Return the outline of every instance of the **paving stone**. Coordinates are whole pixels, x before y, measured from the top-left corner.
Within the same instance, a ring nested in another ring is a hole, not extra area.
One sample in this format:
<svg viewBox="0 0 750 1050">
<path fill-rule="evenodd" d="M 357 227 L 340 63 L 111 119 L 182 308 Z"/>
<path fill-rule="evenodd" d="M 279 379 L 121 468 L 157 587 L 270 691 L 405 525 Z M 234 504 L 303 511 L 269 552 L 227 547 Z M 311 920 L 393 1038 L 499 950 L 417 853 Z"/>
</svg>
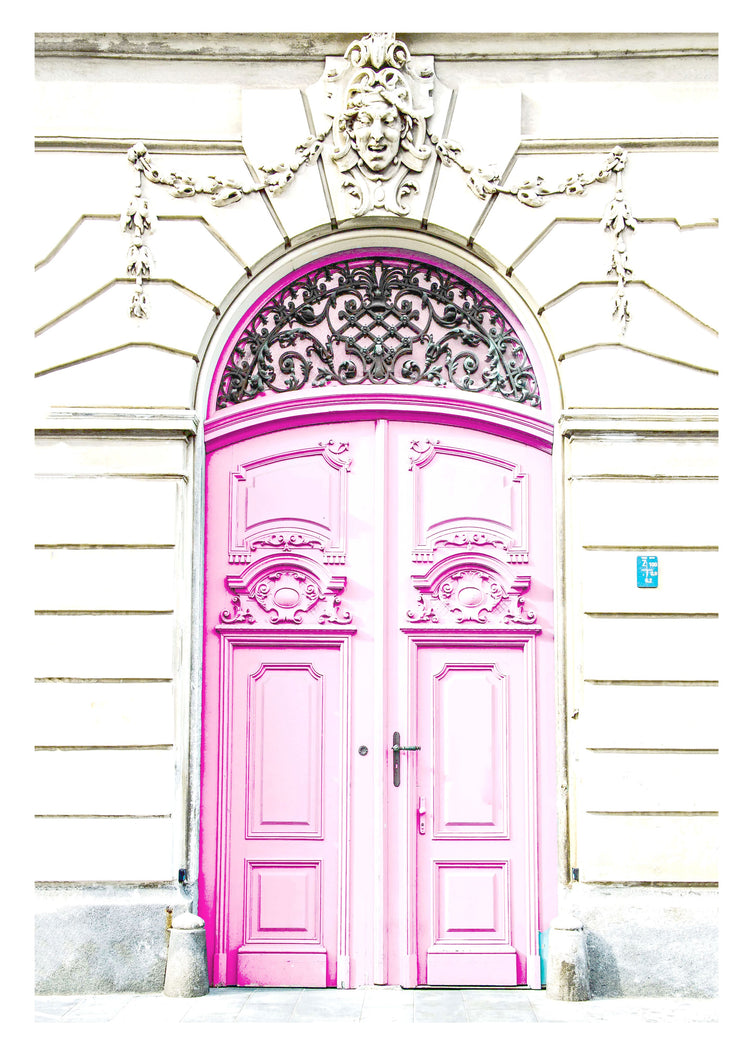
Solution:
<svg viewBox="0 0 750 1050">
<path fill-rule="evenodd" d="M 537 1022 L 537 1017 L 529 1004 L 525 1007 L 521 1005 L 500 1007 L 486 1006 L 466 1006 L 467 1019 L 471 1022 L 478 1022 L 482 1021 L 491 1022 Z"/>
<path fill-rule="evenodd" d="M 303 989 L 299 988 L 272 988 L 258 988 L 246 989 L 254 1002 L 261 1002 L 296 1003 L 302 993 Z"/>
<path fill-rule="evenodd" d="M 233 1021 L 250 997 L 250 993 L 244 989 L 224 989 L 220 991 L 234 993 L 217 996 L 212 993 L 205 997 L 191 1001 L 189 1008 L 183 1018 L 185 1022 L 199 1022 L 204 1021 L 229 1022 Z"/>
<path fill-rule="evenodd" d="M 261 1004 L 254 1003 L 252 997 L 234 1018 L 235 1023 L 287 1023 L 291 1021 L 294 1007 L 294 1002 L 283 1003 L 279 1002 L 268 1002 Z"/>
<path fill-rule="evenodd" d="M 413 1005 L 407 1004 L 388 1006 L 376 1006 L 365 1004 L 362 1011 L 360 1019 L 361 1023 L 412 1023 L 414 1019 L 414 1010 Z"/>
<path fill-rule="evenodd" d="M 186 1014 L 192 1004 L 189 999 L 167 997 L 157 993 L 157 995 L 134 996 L 117 1015 L 117 1022 L 136 1023 L 150 1022 L 159 1023 L 178 1021 Z"/>
<path fill-rule="evenodd" d="M 359 990 L 349 991 L 331 989 L 328 995 L 323 990 L 317 991 L 304 990 L 296 1005 L 292 1017 L 292 1021 L 305 1020 L 312 1021 L 327 1020 L 358 1020 L 362 1011 L 364 999 L 364 992 Z"/>
<path fill-rule="evenodd" d="M 134 997 L 130 994 L 103 995 L 88 997 L 82 1000 L 61 1018 L 62 1022 L 87 1023 L 99 1023 L 113 1021 L 117 1016 Z"/>
<path fill-rule="evenodd" d="M 79 997 L 35 996 L 35 1022 L 54 1022 L 60 1020 L 81 1001 Z"/>
<path fill-rule="evenodd" d="M 433 1022 L 437 1023 L 466 1022 L 468 1018 L 464 1002 L 459 990 L 455 995 L 450 993 L 419 993 L 415 995 L 414 1004 L 414 1021 L 419 1022 Z"/>
<path fill-rule="evenodd" d="M 40 1023 L 197 1023 L 204 1022 L 233 1023 L 425 1023 L 479 1023 L 658 1022 L 718 1022 L 719 1004 L 715 999 L 618 998 L 573 1002 L 548 1000 L 544 991 L 517 989 L 409 989 L 378 987 L 363 989 L 234 988 L 211 989 L 208 996 L 190 999 L 172 998 L 159 994 L 68 996 L 36 996 L 35 1001 L 35 1020 Z"/>
<path fill-rule="evenodd" d="M 398 987 L 379 986 L 365 989 L 365 995 L 364 1000 L 365 1004 L 371 1003 L 404 1004 L 412 1005 L 414 1001 L 414 990 Z"/>
</svg>

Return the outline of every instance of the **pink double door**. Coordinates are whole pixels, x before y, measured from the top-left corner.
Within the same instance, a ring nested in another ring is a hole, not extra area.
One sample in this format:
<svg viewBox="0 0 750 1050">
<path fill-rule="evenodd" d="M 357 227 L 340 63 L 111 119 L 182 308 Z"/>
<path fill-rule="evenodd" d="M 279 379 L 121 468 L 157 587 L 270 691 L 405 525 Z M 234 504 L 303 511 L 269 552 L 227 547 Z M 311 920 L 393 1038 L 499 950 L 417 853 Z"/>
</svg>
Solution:
<svg viewBox="0 0 750 1050">
<path fill-rule="evenodd" d="M 554 769 L 551 654 L 550 463 L 549 451 L 493 434 L 437 423 L 377 419 L 304 426 L 245 439 L 208 453 L 207 492 L 203 770 L 201 802 L 201 913 L 206 919 L 213 984 L 320 986 L 467 984 L 539 986 L 538 932 L 545 927 L 554 878 Z"/>
</svg>

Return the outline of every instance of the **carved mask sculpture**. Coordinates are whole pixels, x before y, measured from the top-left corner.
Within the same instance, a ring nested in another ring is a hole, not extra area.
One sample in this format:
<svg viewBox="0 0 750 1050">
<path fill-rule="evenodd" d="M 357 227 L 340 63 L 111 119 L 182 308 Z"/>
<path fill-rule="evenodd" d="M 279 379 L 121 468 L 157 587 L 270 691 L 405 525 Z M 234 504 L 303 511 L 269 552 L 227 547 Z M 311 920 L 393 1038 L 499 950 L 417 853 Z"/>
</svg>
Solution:
<svg viewBox="0 0 750 1050">
<path fill-rule="evenodd" d="M 345 116 L 346 130 L 361 161 L 371 172 L 386 178 L 393 175 L 397 166 L 393 163 L 397 157 L 406 126 L 405 120 L 396 107 L 380 94 L 374 93 L 360 97 L 352 116 Z"/>
<path fill-rule="evenodd" d="M 405 198 L 418 190 L 418 184 L 407 176 L 422 171 L 432 152 L 427 142 L 427 119 L 432 113 L 431 91 L 434 77 L 431 68 L 415 68 L 407 48 L 390 34 L 376 34 L 356 42 L 349 48 L 345 57 L 347 66 L 327 69 L 327 79 L 332 89 L 328 94 L 334 142 L 331 158 L 337 169 L 344 174 L 343 188 L 353 199 L 353 213 L 359 216 L 374 207 L 406 215 Z"/>
</svg>

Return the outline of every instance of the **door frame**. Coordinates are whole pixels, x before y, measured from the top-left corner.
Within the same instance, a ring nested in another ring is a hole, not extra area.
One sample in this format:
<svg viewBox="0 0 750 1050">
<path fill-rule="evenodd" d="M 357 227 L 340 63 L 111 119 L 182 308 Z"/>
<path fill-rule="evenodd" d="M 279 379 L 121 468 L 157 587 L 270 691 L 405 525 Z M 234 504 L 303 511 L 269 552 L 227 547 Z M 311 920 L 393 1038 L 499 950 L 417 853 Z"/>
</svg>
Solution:
<svg viewBox="0 0 750 1050">
<path fill-rule="evenodd" d="M 191 757 L 188 790 L 188 873 L 195 886 L 199 913 L 208 919 L 203 858 L 206 830 L 202 802 L 202 721 L 204 621 L 203 612 L 206 455 L 215 449 L 255 436 L 300 426 L 361 419 L 412 419 L 417 422 L 453 425 L 484 432 L 548 452 L 554 457 L 548 510 L 553 524 L 561 519 L 561 444 L 553 439 L 563 403 L 558 365 L 540 316 L 516 278 L 501 277 L 499 269 L 484 262 L 480 256 L 429 233 L 361 226 L 342 232 L 317 235 L 282 254 L 273 253 L 255 267 L 255 275 L 241 278 L 226 298 L 204 335 L 193 395 L 198 421 L 194 453 L 193 589 L 196 597 L 191 639 L 191 705 L 188 734 Z M 527 337 L 526 346 L 543 393 L 543 410 L 530 409 L 493 396 L 419 386 L 304 389 L 294 393 L 267 396 L 212 416 L 210 393 L 240 319 L 277 284 L 310 262 L 319 263 L 350 250 L 404 251 L 462 271 L 466 279 L 477 281 L 503 302 Z M 555 526 L 553 555 L 555 624 L 553 653 L 554 669 L 548 685 L 555 695 L 549 710 L 547 758 L 557 762 L 562 781 L 566 774 L 565 732 L 558 711 L 564 691 L 563 621 L 560 615 L 562 542 L 560 529 Z M 548 902 L 547 917 L 553 918 L 558 883 L 567 871 L 568 830 L 564 783 L 539 803 L 549 807 L 548 832 L 557 840 L 548 844 L 543 892 Z M 376 938 L 375 983 L 381 983 L 386 967 L 385 940 Z M 381 781 L 388 773 L 383 748 L 379 757 Z M 385 882 L 380 872 L 381 902 Z"/>
</svg>

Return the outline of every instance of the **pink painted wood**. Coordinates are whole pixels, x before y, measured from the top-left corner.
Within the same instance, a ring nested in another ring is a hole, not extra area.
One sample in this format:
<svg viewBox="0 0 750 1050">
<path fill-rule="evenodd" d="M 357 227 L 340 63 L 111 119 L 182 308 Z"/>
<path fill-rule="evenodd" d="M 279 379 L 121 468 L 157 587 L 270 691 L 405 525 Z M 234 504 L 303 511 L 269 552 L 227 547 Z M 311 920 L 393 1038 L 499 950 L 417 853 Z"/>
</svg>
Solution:
<svg viewBox="0 0 750 1050">
<path fill-rule="evenodd" d="M 207 456 L 204 700 L 201 814 L 200 912 L 206 920 L 212 983 L 281 985 L 442 984 L 540 985 L 537 935 L 556 913 L 556 849 L 551 532 L 551 428 L 537 413 L 445 391 L 364 389 L 275 397 L 216 416 L 206 423 Z M 393 784 L 392 732 L 420 750 L 401 753 L 401 786 Z"/>
</svg>

